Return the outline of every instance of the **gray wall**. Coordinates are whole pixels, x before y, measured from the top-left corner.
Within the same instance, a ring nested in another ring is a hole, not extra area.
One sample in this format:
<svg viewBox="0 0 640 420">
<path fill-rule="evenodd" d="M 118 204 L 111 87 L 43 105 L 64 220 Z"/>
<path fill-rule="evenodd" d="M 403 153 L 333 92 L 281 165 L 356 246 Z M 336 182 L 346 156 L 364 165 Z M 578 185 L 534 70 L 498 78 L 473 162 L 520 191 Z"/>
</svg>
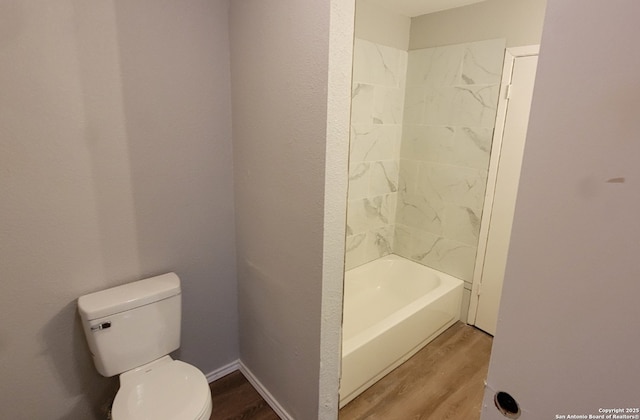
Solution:
<svg viewBox="0 0 640 420">
<path fill-rule="evenodd" d="M 539 44 L 541 35 L 545 8 L 547 0 L 487 0 L 475 4 L 412 18 L 409 47 L 410 50 L 499 38 L 507 38 L 507 47 Z"/>
<path fill-rule="evenodd" d="M 289 0 L 247 0 L 231 2 L 230 24 L 233 102 L 234 158 L 238 268 L 238 295 L 240 331 L 240 356 L 243 363 L 294 419 L 316 419 L 319 410 L 320 346 L 323 255 L 323 234 L 329 33 L 329 2 Z"/>
<path fill-rule="evenodd" d="M 411 18 L 395 13 L 369 1 L 356 0 L 355 27 L 355 37 L 362 39 L 378 44 L 406 51 L 409 45 L 409 41 Z"/>
<path fill-rule="evenodd" d="M 180 357 L 208 373 L 237 359 L 237 334 L 231 148 L 229 62 L 226 1 L 191 0 L 187 1 L 55 1 L 17 0 L 1 2 L 0 12 L 0 242 L 1 279 L 0 310 L 3 322 L 0 328 L 0 419 L 90 419 L 115 391 L 117 379 L 106 380 L 95 372 L 76 313 L 76 298 L 83 294 L 174 269 L 183 279 L 183 331 Z"/>
<path fill-rule="evenodd" d="M 345 220 L 347 205 L 348 169 L 351 95 L 351 77 L 353 66 L 353 48 L 355 0 L 330 0 L 329 48 L 326 125 L 326 143 L 324 207 L 322 294 L 321 317 L 319 400 L 318 420 L 332 420 L 337 418 L 338 414 L 340 372 L 341 368 L 341 342 L 346 230 Z"/>
<path fill-rule="evenodd" d="M 522 420 L 556 418 L 556 414 L 599 414 L 599 408 L 638 408 L 640 366 L 638 362 L 640 274 L 640 223 L 639 165 L 640 145 L 638 134 L 640 51 L 634 45 L 640 37 L 637 17 L 640 13 L 640 3 L 632 0 L 549 0 L 542 43 L 504 285 L 482 419 L 505 419 L 494 407 L 492 399 L 495 390 L 507 390 L 519 401 L 523 411 Z"/>
</svg>

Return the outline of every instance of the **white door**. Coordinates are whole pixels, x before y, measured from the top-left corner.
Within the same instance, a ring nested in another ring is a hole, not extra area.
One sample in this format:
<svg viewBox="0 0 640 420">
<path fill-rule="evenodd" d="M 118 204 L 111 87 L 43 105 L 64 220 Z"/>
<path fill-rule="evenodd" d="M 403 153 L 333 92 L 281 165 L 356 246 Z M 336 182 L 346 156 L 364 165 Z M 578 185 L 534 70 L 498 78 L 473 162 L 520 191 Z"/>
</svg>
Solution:
<svg viewBox="0 0 640 420">
<path fill-rule="evenodd" d="M 504 121 L 501 141 L 494 139 L 494 152 L 497 147 L 499 159 L 494 159 L 493 175 L 488 178 L 495 179 L 494 188 L 489 187 L 487 191 L 493 194 L 493 200 L 489 199 L 484 211 L 490 211 L 484 256 L 484 262 L 481 266 L 480 283 L 477 289 L 477 307 L 475 317 L 475 326 L 495 336 L 497 320 L 511 231 L 529 117 L 538 58 L 537 54 L 516 56 L 507 50 L 505 70 L 511 69 L 511 79 L 507 89 L 503 89 L 503 115 L 498 117 L 498 122 Z M 499 136 L 501 130 L 497 129 L 495 134 Z M 481 246 L 479 252 L 483 251 Z"/>
</svg>

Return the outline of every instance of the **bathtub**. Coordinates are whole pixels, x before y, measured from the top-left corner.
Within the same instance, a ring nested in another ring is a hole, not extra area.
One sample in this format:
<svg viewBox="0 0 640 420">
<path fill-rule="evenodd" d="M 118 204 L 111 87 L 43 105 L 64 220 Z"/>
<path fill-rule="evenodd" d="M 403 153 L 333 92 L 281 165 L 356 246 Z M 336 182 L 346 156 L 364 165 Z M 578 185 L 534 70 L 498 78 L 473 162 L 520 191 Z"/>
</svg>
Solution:
<svg viewBox="0 0 640 420">
<path fill-rule="evenodd" d="M 395 255 L 390 255 L 345 272 L 342 357 L 342 374 L 340 386 L 340 408 L 351 401 L 366 389 L 412 356 L 425 345 L 436 337 L 459 319 L 464 282 L 456 278 Z"/>
</svg>

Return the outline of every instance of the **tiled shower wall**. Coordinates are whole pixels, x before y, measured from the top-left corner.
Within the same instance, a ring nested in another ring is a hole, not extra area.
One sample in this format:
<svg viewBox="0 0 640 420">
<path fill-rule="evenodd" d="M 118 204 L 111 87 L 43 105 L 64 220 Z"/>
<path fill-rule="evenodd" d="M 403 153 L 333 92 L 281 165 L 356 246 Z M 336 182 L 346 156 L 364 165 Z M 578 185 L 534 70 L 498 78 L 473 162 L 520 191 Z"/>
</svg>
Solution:
<svg viewBox="0 0 640 420">
<path fill-rule="evenodd" d="M 395 253 L 463 279 L 467 290 L 471 288 L 498 96 L 506 40 L 493 40 L 418 50 L 407 52 L 356 38 L 354 48 L 351 137 L 346 255 L 346 269 L 352 268 L 390 253 Z"/>
<path fill-rule="evenodd" d="M 405 83 L 407 68 L 407 52 L 356 38 L 354 48 L 350 156 L 348 209 L 347 218 L 346 269 L 352 268 L 393 252 L 395 214 L 398 186 L 400 144 L 402 130 Z"/>
<path fill-rule="evenodd" d="M 486 186 L 488 165 L 495 119 L 505 46 L 505 40 L 492 40 L 465 44 L 410 51 L 408 57 L 407 85 L 404 109 L 404 126 L 401 144 L 394 244 L 393 252 L 464 280 L 466 289 L 470 289 L 475 261 L 482 208 Z"/>
</svg>

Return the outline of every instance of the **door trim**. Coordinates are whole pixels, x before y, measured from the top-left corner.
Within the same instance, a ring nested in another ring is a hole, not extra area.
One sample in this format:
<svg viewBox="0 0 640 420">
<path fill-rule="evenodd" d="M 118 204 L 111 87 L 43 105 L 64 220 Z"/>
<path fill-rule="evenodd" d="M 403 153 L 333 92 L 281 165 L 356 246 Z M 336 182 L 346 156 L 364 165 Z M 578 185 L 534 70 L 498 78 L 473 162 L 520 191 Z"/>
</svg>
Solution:
<svg viewBox="0 0 640 420">
<path fill-rule="evenodd" d="M 495 190 L 498 172 L 498 167 L 508 107 L 507 89 L 511 83 L 515 58 L 539 55 L 539 45 L 528 45 L 530 46 L 512 47 L 506 49 L 497 109 L 496 120 L 492 143 L 486 189 L 480 228 L 478 246 L 472 282 L 472 287 L 467 318 L 467 324 L 475 325 L 479 299 L 480 289 L 484 267 L 491 215 L 493 207 Z"/>
</svg>

